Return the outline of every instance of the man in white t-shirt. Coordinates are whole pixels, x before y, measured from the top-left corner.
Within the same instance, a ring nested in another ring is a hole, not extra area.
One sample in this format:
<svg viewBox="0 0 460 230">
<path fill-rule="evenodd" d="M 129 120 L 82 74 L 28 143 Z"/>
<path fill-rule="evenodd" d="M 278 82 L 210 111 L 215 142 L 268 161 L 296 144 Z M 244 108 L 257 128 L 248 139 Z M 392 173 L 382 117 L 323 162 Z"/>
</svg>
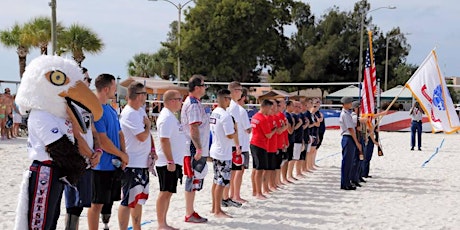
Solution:
<svg viewBox="0 0 460 230">
<path fill-rule="evenodd" d="M 167 224 L 166 217 L 172 195 L 177 192 L 177 181 L 180 180 L 182 184 L 182 164 L 186 147 L 185 143 L 186 139 L 183 127 L 175 115 L 176 112 L 180 111 L 182 103 L 182 96 L 177 90 L 167 90 L 163 96 L 164 106 L 160 113 L 156 123 L 158 135 L 160 141 L 160 145 L 158 149 L 158 159 L 156 163 L 156 168 L 160 187 L 160 191 L 156 203 L 156 209 L 158 225 L 158 229 L 175 229 Z"/>
<path fill-rule="evenodd" d="M 118 211 L 119 229 L 128 229 L 129 217 L 131 213 L 132 224 L 134 229 L 141 229 L 142 206 L 148 198 L 149 194 L 149 175 L 148 166 L 149 158 L 155 158 L 155 151 L 153 139 L 150 133 L 151 123 L 143 107 L 145 103 L 147 95 L 146 89 L 142 83 L 134 82 L 129 85 L 127 93 L 128 103 L 122 111 L 120 117 L 120 125 L 124 136 L 126 152 L 129 157 L 129 162 L 124 169 L 124 174 L 122 182 L 122 200 Z"/>
<path fill-rule="evenodd" d="M 224 188 L 230 186 L 231 176 L 232 154 L 232 145 L 233 139 L 237 136 L 236 129 L 236 125 L 233 121 L 232 117 L 225 109 L 229 106 L 231 99 L 229 90 L 223 89 L 218 91 L 217 96 L 218 107 L 215 108 L 211 114 L 210 119 L 210 127 L 213 137 L 213 139 L 210 150 L 210 155 L 213 159 L 214 173 L 214 177 L 212 189 L 212 213 L 217 217 L 227 218 L 231 217 L 221 209 L 221 204 Z"/>
<path fill-rule="evenodd" d="M 242 87 L 240 83 L 236 81 L 232 81 L 228 86 L 228 90 L 230 91 L 230 95 L 232 99 L 228 108 L 226 109 L 233 118 L 236 124 L 237 128 L 237 135 L 235 135 L 234 142 L 232 145 L 232 152 L 235 151 L 240 155 L 241 153 L 241 148 L 240 141 L 239 137 L 243 135 L 242 133 L 245 132 L 244 128 L 242 127 L 240 111 L 240 105 L 238 104 L 238 100 L 241 99 L 242 91 Z M 240 207 L 245 200 L 241 199 L 240 194 L 240 190 L 242 182 L 243 171 L 243 165 L 238 165 L 232 164 L 232 168 L 231 183 L 229 187 L 229 192 L 225 187 L 222 203 L 223 206 L 229 206 Z"/>
<path fill-rule="evenodd" d="M 209 128 L 209 116 L 205 111 L 204 106 L 200 103 L 200 98 L 204 96 L 206 92 L 206 87 L 204 83 L 204 77 L 200 75 L 193 75 L 188 82 L 189 95 L 183 103 L 181 111 L 181 124 L 183 125 L 186 136 L 186 150 L 184 158 L 184 173 L 186 177 L 185 184 L 185 194 L 186 210 L 185 222 L 196 223 L 203 223 L 207 222 L 207 219 L 200 216 L 194 209 L 195 192 L 202 189 L 204 179 L 198 175 L 195 175 L 192 165 L 196 162 L 203 164 L 208 156 L 210 131 Z"/>
</svg>

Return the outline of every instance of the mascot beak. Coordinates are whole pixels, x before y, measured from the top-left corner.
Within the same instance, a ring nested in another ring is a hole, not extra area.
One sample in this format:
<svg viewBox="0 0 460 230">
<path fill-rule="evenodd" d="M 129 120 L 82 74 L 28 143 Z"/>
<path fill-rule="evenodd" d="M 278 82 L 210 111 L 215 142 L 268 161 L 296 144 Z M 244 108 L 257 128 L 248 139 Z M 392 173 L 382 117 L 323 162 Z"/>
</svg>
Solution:
<svg viewBox="0 0 460 230">
<path fill-rule="evenodd" d="M 79 124 L 78 127 L 73 127 L 82 133 L 86 133 L 87 132 L 85 124 L 79 113 L 76 109 L 71 103 L 72 101 L 76 104 L 89 112 L 91 112 L 93 116 L 95 121 L 99 120 L 102 117 L 103 111 L 101 104 L 95 94 L 81 81 L 77 81 L 75 87 L 70 87 L 67 91 L 59 93 L 59 96 L 63 97 L 66 99 L 68 107 L 67 110 L 69 117 L 74 124 Z"/>
</svg>

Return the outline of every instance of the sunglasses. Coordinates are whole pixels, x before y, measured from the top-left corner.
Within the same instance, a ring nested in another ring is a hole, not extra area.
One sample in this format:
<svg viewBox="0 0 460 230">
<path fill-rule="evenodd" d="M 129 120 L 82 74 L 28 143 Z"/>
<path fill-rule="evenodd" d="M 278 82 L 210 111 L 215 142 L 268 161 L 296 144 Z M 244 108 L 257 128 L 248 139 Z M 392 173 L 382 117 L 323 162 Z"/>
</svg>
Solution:
<svg viewBox="0 0 460 230">
<path fill-rule="evenodd" d="M 148 93 L 146 92 L 136 92 L 136 94 L 140 94 L 145 95 Z"/>
</svg>

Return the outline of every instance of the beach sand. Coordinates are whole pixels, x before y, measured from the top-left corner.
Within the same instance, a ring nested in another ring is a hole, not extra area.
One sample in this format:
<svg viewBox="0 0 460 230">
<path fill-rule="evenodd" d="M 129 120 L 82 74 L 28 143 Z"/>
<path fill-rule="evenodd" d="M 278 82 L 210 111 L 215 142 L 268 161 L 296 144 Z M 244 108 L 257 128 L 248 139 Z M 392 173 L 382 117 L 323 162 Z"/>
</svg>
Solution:
<svg viewBox="0 0 460 230">
<path fill-rule="evenodd" d="M 410 132 L 382 132 L 381 137 L 385 155 L 379 158 L 375 152 L 371 164 L 371 178 L 355 191 L 340 190 L 340 170 L 341 160 L 340 133 L 336 130 L 327 130 L 323 146 L 319 149 L 317 158 L 319 169 L 305 178 L 274 193 L 265 201 L 256 200 L 251 196 L 250 169 L 244 175 L 242 190 L 242 197 L 250 201 L 239 208 L 222 208 L 235 218 L 229 219 L 217 219 L 210 215 L 211 203 L 212 168 L 209 162 L 210 170 L 206 179 L 203 191 L 197 193 L 195 204 L 196 211 L 210 220 L 207 224 L 194 224 L 184 223 L 184 197 L 183 186 L 179 185 L 177 194 L 173 195 L 167 217 L 169 225 L 182 229 L 280 229 L 460 229 L 460 152 L 458 148 L 459 134 L 452 135 L 424 133 L 422 137 L 422 151 L 410 151 Z M 3 171 L 0 180 L 0 229 L 13 229 L 18 194 L 23 171 L 30 165 L 27 155 L 25 138 L 0 142 L 0 153 Z M 155 206 L 159 187 L 157 178 L 151 176 L 150 197 L 143 209 L 143 229 L 157 229 Z M 117 211 L 119 202 L 114 204 L 110 225 L 111 229 L 118 229 Z M 86 211 L 84 209 L 80 223 L 80 230 L 87 230 Z M 64 229 L 65 206 L 62 206 L 58 229 Z M 421 166 L 437 151 L 437 153 L 425 167 Z"/>
</svg>

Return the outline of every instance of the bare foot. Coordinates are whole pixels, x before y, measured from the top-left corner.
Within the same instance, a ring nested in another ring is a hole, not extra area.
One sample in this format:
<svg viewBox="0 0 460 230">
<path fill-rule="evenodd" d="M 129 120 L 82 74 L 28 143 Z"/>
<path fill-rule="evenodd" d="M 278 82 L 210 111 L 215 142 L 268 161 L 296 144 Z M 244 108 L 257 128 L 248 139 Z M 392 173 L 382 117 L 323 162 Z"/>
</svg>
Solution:
<svg viewBox="0 0 460 230">
<path fill-rule="evenodd" d="M 218 212 L 214 214 L 216 216 L 214 217 L 221 218 L 231 218 L 233 217 L 229 215 L 222 211 Z"/>
<path fill-rule="evenodd" d="M 158 228 L 156 229 L 161 230 L 178 230 L 178 228 L 175 228 L 171 226 L 167 225 L 163 226 L 158 226 Z"/>
<path fill-rule="evenodd" d="M 256 199 L 262 200 L 266 200 L 267 198 L 267 197 L 261 194 L 262 195 L 256 195 Z"/>
<path fill-rule="evenodd" d="M 236 198 L 231 200 L 241 203 L 245 203 L 248 202 L 248 201 L 240 197 L 241 198 Z"/>
</svg>

